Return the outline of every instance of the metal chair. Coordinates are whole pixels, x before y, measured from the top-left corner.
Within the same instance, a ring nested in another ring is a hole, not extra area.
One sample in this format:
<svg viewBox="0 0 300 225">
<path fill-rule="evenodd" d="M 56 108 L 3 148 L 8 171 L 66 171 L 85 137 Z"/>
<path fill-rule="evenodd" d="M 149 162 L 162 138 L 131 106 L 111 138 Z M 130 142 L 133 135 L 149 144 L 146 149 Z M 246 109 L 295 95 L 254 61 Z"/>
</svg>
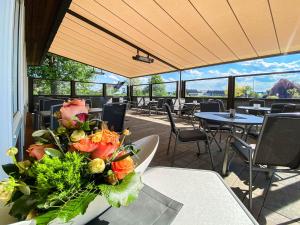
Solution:
<svg viewBox="0 0 300 225">
<path fill-rule="evenodd" d="M 113 130 L 116 132 L 122 132 L 124 129 L 124 122 L 126 111 L 126 103 L 111 103 L 109 104 L 105 104 L 103 110 L 102 121 L 106 121 L 109 129 Z"/>
<path fill-rule="evenodd" d="M 220 151 L 222 151 L 222 149 L 219 143 L 220 142 L 221 142 L 221 135 L 220 131 L 225 132 L 223 131 L 230 132 L 232 131 L 231 127 L 227 126 L 227 125 L 212 121 L 201 121 L 201 123 L 204 129 L 210 134 L 211 134 L 212 140 L 213 141 L 216 143 Z M 209 101 L 211 102 L 206 102 L 200 103 L 200 108 L 201 112 L 220 112 L 220 104 L 219 102 L 215 102 Z M 219 132 L 220 136 L 219 137 L 219 142 L 216 140 L 216 136 Z"/>
<path fill-rule="evenodd" d="M 50 129 L 54 130 L 54 129 L 58 128 L 59 124 L 59 123 L 56 117 L 55 118 L 55 113 L 59 111 L 62 106 L 62 104 L 57 104 L 59 105 L 52 105 L 51 107 L 50 122 Z"/>
<path fill-rule="evenodd" d="M 300 173 L 299 167 L 300 165 L 300 144 L 299 140 L 300 136 L 300 113 L 277 113 L 275 114 L 266 114 L 264 120 L 263 126 L 259 136 L 258 142 L 255 147 L 248 144 L 241 139 L 235 136 L 231 136 L 230 145 L 226 148 L 223 166 L 223 175 L 227 174 L 228 168 L 229 147 L 241 157 L 245 161 L 249 164 L 249 207 L 252 208 L 252 171 L 262 171 L 269 174 L 277 171 L 280 172 L 287 172 Z M 281 169 L 273 168 L 278 166 L 282 167 L 286 167 L 288 168 Z"/>
<path fill-rule="evenodd" d="M 201 152 L 200 151 L 200 147 L 199 143 L 200 141 L 204 141 L 206 150 L 209 154 L 209 155 L 211 162 L 212 169 L 214 170 L 214 165 L 212 156 L 210 148 L 210 143 L 209 138 L 204 130 L 196 129 L 183 130 L 176 128 L 176 127 L 172 114 L 171 109 L 169 105 L 165 103 L 165 107 L 170 121 L 171 128 L 168 145 L 167 154 L 169 154 L 171 140 L 173 136 L 175 138 L 174 151 L 173 149 L 172 166 L 174 163 L 176 148 L 177 144 L 180 143 L 191 143 L 193 142 L 197 144 L 198 151 L 197 155 L 200 156 Z"/>
</svg>

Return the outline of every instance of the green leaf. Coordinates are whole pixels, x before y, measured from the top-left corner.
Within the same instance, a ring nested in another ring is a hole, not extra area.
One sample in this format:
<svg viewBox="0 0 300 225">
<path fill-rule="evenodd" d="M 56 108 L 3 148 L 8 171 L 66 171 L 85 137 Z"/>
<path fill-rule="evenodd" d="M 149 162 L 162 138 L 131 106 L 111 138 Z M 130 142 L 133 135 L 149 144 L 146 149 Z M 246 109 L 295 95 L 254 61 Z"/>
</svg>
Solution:
<svg viewBox="0 0 300 225">
<path fill-rule="evenodd" d="M 24 220 L 27 216 L 30 211 L 35 207 L 37 200 L 37 196 L 33 195 L 23 195 L 23 196 L 16 200 L 13 205 L 9 213 L 12 216 L 20 220 Z"/>
<path fill-rule="evenodd" d="M 53 148 L 45 148 L 45 153 L 50 156 L 55 157 L 61 158 L 63 155 L 61 152 L 61 151 L 58 150 Z"/>
<path fill-rule="evenodd" d="M 38 131 L 34 131 L 32 134 L 32 137 L 35 138 L 41 137 L 42 136 L 46 134 L 47 133 L 49 132 L 46 130 L 36 130 Z"/>
<path fill-rule="evenodd" d="M 19 168 L 14 164 L 4 164 L 6 165 L 2 165 L 3 170 L 4 170 L 7 175 L 15 174 L 19 174 Z"/>
<path fill-rule="evenodd" d="M 89 131 L 90 130 L 90 126 L 88 121 L 87 121 L 83 123 L 82 122 L 81 129 L 83 129 L 85 131 Z"/>
<path fill-rule="evenodd" d="M 25 183 L 21 181 L 20 182 L 20 186 L 18 186 L 18 189 L 25 195 L 30 195 L 31 191 L 29 186 Z"/>
<path fill-rule="evenodd" d="M 132 172 L 125 177 L 120 184 L 113 186 L 114 185 L 109 185 L 103 184 L 98 186 L 102 193 L 106 198 L 109 204 L 115 207 L 126 206 L 133 202 L 138 196 L 139 192 L 142 188 L 143 186 L 140 175 L 137 173 Z"/>
<path fill-rule="evenodd" d="M 90 202 L 94 200 L 97 195 L 86 190 L 86 191 L 81 192 L 76 198 L 71 200 L 67 202 L 62 206 L 59 209 L 50 211 L 35 218 L 37 225 L 42 225 L 47 224 L 53 220 L 53 219 L 57 218 L 61 220 L 65 223 L 69 221 L 76 216 L 82 214 L 84 214 Z"/>
</svg>

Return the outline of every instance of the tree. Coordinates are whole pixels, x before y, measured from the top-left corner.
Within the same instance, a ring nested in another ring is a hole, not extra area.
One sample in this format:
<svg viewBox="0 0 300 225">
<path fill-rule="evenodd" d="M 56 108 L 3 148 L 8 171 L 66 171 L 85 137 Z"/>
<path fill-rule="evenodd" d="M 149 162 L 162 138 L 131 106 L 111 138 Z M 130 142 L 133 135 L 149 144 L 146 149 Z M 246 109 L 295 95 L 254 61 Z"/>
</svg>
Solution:
<svg viewBox="0 0 300 225">
<path fill-rule="evenodd" d="M 73 80 L 80 81 L 84 82 L 89 81 L 93 78 L 94 74 L 94 68 L 78 62 L 48 53 L 45 58 L 43 62 L 40 66 L 28 66 L 28 76 L 31 77 L 36 78 L 53 79 L 53 81 L 47 80 L 44 81 L 44 85 L 42 89 L 49 89 L 49 94 L 54 95 L 58 94 L 58 91 L 63 93 L 66 91 L 69 85 L 64 84 L 56 80 Z M 90 84 L 84 84 L 88 90 Z M 58 88 L 63 89 L 59 91 Z"/>
<path fill-rule="evenodd" d="M 247 97 L 245 98 L 252 97 L 256 97 L 256 93 L 254 92 L 252 87 L 248 85 L 240 86 L 236 85 L 235 88 L 235 96 L 238 97 Z"/>
<path fill-rule="evenodd" d="M 154 75 L 149 78 L 149 83 L 154 84 L 156 85 L 152 85 L 152 95 L 155 96 L 168 96 L 167 90 L 166 89 L 166 85 L 162 82 L 164 82 L 163 78 L 159 75 Z"/>
<path fill-rule="evenodd" d="M 299 84 L 297 84 L 287 79 L 281 79 L 276 83 L 275 83 L 273 87 L 272 87 L 270 91 L 270 95 L 274 96 L 278 96 L 280 98 L 289 98 L 293 97 L 293 94 L 296 94 L 296 90 L 298 93 L 300 90 Z M 291 90 L 293 91 L 288 91 Z"/>
</svg>

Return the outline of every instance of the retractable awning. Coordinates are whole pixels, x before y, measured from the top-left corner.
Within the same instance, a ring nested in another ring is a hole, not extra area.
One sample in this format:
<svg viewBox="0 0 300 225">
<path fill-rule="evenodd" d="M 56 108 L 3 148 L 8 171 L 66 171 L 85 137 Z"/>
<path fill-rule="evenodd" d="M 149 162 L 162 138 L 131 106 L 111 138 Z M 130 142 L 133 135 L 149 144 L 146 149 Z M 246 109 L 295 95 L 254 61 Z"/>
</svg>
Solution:
<svg viewBox="0 0 300 225">
<path fill-rule="evenodd" d="M 148 0 L 73 0 L 58 30 L 49 50 L 51 52 L 63 56 L 128 77 L 134 77 L 171 71 L 218 64 L 262 57 L 296 52 L 300 51 L 300 33 L 299 29 L 300 23 L 300 0 L 294 0 Z M 148 64 L 133 60 L 132 56 L 136 55 L 138 48 L 142 56 L 148 54 L 154 59 L 154 63 Z"/>
</svg>

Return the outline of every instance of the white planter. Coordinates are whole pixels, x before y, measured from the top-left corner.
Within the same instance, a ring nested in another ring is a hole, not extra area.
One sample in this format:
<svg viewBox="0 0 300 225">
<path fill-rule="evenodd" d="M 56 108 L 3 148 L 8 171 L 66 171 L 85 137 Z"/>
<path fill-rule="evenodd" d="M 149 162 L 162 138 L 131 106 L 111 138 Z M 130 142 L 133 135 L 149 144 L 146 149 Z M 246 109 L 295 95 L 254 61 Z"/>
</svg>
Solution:
<svg viewBox="0 0 300 225">
<path fill-rule="evenodd" d="M 135 146 L 142 150 L 135 156 L 132 157 L 136 164 L 136 168 L 135 171 L 142 174 L 146 170 L 154 156 L 158 146 L 159 140 L 159 135 L 151 135 L 134 142 Z M 67 223 L 62 223 L 58 220 L 54 220 L 51 224 L 77 225 L 83 225 L 90 221 L 90 220 L 94 218 L 102 212 L 106 210 L 109 206 L 104 197 L 100 196 L 97 196 L 94 201 L 90 203 L 84 215 L 79 215 Z M 11 223 L 11 225 L 34 225 L 35 221 L 33 220 L 29 221 L 25 221 L 14 223 L 16 220 L 8 215 L 9 207 L 0 208 L 0 218 L 5 218 L 0 220 L 0 225 L 8 224 Z"/>
</svg>

